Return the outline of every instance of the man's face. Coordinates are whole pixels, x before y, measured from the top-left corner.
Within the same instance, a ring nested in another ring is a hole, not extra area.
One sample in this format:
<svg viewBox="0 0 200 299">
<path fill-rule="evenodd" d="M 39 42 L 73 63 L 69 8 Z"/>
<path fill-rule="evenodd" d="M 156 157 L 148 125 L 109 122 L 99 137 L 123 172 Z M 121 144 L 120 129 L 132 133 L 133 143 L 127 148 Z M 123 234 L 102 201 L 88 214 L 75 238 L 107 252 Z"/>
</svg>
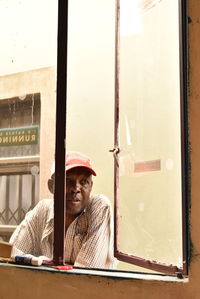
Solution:
<svg viewBox="0 0 200 299">
<path fill-rule="evenodd" d="M 91 173 L 86 169 L 88 168 L 81 167 L 77 167 L 75 168 L 70 170 L 66 172 L 66 212 L 68 215 L 75 216 L 79 215 L 84 209 L 87 206 L 92 188 L 93 183 L 92 181 L 92 177 Z"/>
<path fill-rule="evenodd" d="M 81 167 L 77 167 L 73 169 L 66 172 L 66 213 L 71 216 L 75 217 L 81 213 L 83 211 L 87 204 L 89 199 L 92 188 L 93 183 L 92 181 L 92 177 L 91 173 L 86 169 L 88 168 Z M 48 186 L 49 190 L 53 195 L 54 191 L 54 183 L 55 175 L 54 173 L 48 181 Z"/>
</svg>

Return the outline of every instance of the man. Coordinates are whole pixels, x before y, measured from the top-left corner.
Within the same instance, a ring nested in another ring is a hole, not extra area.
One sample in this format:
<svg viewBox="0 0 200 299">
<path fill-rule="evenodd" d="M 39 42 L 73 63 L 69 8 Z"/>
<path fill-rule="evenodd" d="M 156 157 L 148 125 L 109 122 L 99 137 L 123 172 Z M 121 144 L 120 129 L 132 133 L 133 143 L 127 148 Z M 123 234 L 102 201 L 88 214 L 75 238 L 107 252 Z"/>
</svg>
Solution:
<svg viewBox="0 0 200 299">
<path fill-rule="evenodd" d="M 65 249 L 65 262 L 78 267 L 112 269 L 114 266 L 113 248 L 112 215 L 112 210 L 109 200 L 103 195 L 92 196 L 91 192 L 93 184 L 92 175 L 97 176 L 88 157 L 78 152 L 68 152 L 66 156 L 66 226 Z M 10 242 L 13 246 L 13 255 L 18 254 L 31 254 L 35 256 L 45 256 L 49 258 L 53 257 L 53 199 L 45 199 L 40 201 L 32 211 L 28 212 L 25 218 L 15 231 L 11 237 Z M 54 185 L 54 173 L 48 183 L 49 190 L 53 193 Z"/>
</svg>

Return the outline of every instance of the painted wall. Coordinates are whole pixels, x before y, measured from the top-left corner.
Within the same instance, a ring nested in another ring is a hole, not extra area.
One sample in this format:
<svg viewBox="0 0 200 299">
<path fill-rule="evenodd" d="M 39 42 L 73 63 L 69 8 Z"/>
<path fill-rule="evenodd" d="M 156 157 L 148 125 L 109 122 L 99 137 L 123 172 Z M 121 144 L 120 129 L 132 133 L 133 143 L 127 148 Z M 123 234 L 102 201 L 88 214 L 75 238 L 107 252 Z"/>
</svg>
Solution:
<svg viewBox="0 0 200 299">
<path fill-rule="evenodd" d="M 147 298 L 153 299 L 162 297 L 164 299 L 177 298 L 198 299 L 200 291 L 199 277 L 200 271 L 200 261 L 199 257 L 200 251 L 200 244 L 199 240 L 200 230 L 200 219 L 199 215 L 200 203 L 199 199 L 200 195 L 199 184 L 200 171 L 199 167 L 200 159 L 200 132 L 199 128 L 200 110 L 200 88 L 199 84 L 200 72 L 200 42 L 199 38 L 200 30 L 199 20 L 200 10 L 200 3 L 195 0 L 189 0 L 189 14 L 191 21 L 189 28 L 189 41 L 190 79 L 189 110 L 190 132 L 191 154 L 191 226 L 191 235 L 193 246 L 193 254 L 190 267 L 189 283 L 182 284 L 180 283 L 168 283 L 133 280 L 108 279 L 99 277 L 93 277 L 73 275 L 51 274 L 51 273 L 5 267 L 1 266 L 0 271 L 0 299 L 22 298 L 47 298 L 51 299 L 56 297 L 73 299 L 78 298 L 114 298 L 127 299 L 132 298 L 136 299 Z"/>
</svg>

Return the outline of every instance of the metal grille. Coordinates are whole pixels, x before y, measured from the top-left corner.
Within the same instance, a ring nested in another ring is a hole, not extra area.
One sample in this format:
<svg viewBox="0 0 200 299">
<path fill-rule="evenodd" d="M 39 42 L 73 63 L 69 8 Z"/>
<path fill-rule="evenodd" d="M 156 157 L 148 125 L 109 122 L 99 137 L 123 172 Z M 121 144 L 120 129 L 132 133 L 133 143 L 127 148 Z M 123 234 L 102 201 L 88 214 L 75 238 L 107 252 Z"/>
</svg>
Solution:
<svg viewBox="0 0 200 299">
<path fill-rule="evenodd" d="M 7 176 L 1 175 L 0 178 L 0 189 L 1 193 L 0 212 L 0 224 L 7 225 L 17 225 L 23 220 L 26 213 L 33 208 L 38 201 L 39 191 L 38 183 L 39 179 L 39 175 L 25 174 L 18 175 L 5 175 Z"/>
</svg>

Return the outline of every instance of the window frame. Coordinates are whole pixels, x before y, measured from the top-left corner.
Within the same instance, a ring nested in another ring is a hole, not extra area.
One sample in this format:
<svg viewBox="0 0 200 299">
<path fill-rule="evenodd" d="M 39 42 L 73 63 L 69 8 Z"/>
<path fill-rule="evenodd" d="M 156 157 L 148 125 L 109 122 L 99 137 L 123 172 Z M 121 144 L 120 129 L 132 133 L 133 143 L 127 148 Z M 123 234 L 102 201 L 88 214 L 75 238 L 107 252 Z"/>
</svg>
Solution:
<svg viewBox="0 0 200 299">
<path fill-rule="evenodd" d="M 56 108 L 56 135 L 55 158 L 55 180 L 54 203 L 54 238 L 53 259 L 56 265 L 65 265 L 64 256 L 64 252 L 65 222 L 65 208 L 66 204 L 65 189 L 65 162 L 66 140 L 66 120 L 67 88 L 67 72 L 68 28 L 68 0 L 58 0 L 58 26 L 57 49 L 57 79 Z"/>
<path fill-rule="evenodd" d="M 189 163 L 187 129 L 188 129 L 187 116 L 187 37 L 187 11 L 186 0 L 178 0 L 179 10 L 179 42 L 180 72 L 180 101 L 181 123 L 181 158 L 182 170 L 181 168 L 182 176 L 182 231 L 183 267 L 178 267 L 171 264 L 160 263 L 159 261 L 153 261 L 147 260 L 141 257 L 135 256 L 120 252 L 119 247 L 119 204 L 120 200 L 119 195 L 119 160 L 118 155 L 120 151 L 119 144 L 119 109 L 120 99 L 119 92 L 120 84 L 119 85 L 120 62 L 120 0 L 116 0 L 116 22 L 115 45 L 115 112 L 114 145 L 114 149 L 112 150 L 114 157 L 114 254 L 117 259 L 121 261 L 139 266 L 152 270 L 179 276 L 188 275 L 189 249 L 190 246 L 189 241 L 189 233 L 188 229 L 189 219 L 189 201 L 188 197 L 189 189 L 188 183 L 189 173 L 188 167 Z"/>
<path fill-rule="evenodd" d="M 189 162 L 188 146 L 187 102 L 187 46 L 187 9 L 186 0 L 179 0 L 179 21 L 180 69 L 181 103 L 181 134 L 182 138 L 181 142 L 182 146 L 182 201 L 183 211 L 182 215 L 183 231 L 183 268 L 179 268 L 175 266 L 149 261 L 139 257 L 132 256 L 119 252 L 118 247 L 118 220 L 117 216 L 118 210 L 118 155 L 119 151 L 118 142 L 119 116 L 119 22 L 120 0 L 115 0 L 116 6 L 116 18 L 115 49 L 115 120 L 114 143 L 113 153 L 114 157 L 114 196 L 115 200 L 114 209 L 115 218 L 114 233 L 114 248 L 115 256 L 120 260 L 153 270 L 179 276 L 188 275 L 189 247 L 189 231 L 188 227 L 189 219 L 189 202 L 188 198 L 189 192 L 188 180 L 189 174 L 188 166 Z M 65 220 L 65 163 L 66 141 L 66 132 L 67 92 L 67 56 L 68 34 L 68 0 L 58 0 L 58 35 L 57 58 L 57 85 L 56 108 L 56 138 L 55 161 L 55 181 L 54 206 L 54 241 L 53 259 L 56 265 L 65 265 L 64 256 Z"/>
</svg>

